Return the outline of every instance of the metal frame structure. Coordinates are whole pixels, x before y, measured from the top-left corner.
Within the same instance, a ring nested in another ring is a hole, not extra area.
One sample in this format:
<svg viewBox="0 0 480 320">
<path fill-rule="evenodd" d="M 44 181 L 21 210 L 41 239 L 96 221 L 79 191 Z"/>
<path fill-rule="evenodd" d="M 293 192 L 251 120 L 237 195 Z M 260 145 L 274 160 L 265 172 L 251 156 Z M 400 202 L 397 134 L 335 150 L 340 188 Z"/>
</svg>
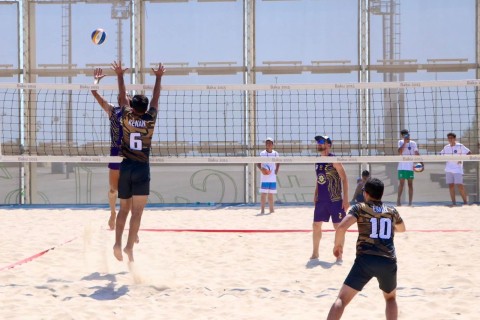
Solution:
<svg viewBox="0 0 480 320">
<path fill-rule="evenodd" d="M 415 59 L 400 59 L 400 0 L 358 0 L 358 64 L 345 60 L 321 61 L 311 61 L 307 63 L 300 61 L 265 61 L 257 65 L 255 43 L 255 0 L 224 0 L 222 1 L 242 1 L 244 12 L 244 58 L 243 65 L 239 66 L 234 62 L 219 61 L 199 62 L 197 67 L 184 62 L 167 62 L 170 75 L 211 75 L 244 74 L 244 84 L 256 84 L 256 73 L 269 74 L 299 74 L 303 73 L 324 74 L 358 73 L 359 82 L 369 82 L 371 72 L 383 73 L 385 81 L 402 81 L 404 74 L 421 71 L 432 72 L 462 72 L 474 70 L 478 80 L 480 76 L 480 4 L 480 0 L 476 0 L 476 62 L 470 62 L 465 59 L 430 59 L 425 63 L 420 63 Z M 70 84 L 73 76 L 91 74 L 91 66 L 80 67 L 72 63 L 71 32 L 71 4 L 82 3 L 112 4 L 112 18 L 118 19 L 118 59 L 122 58 L 122 34 L 121 21 L 129 19 L 132 44 L 131 48 L 132 82 L 140 84 L 145 82 L 145 75 L 150 72 L 150 67 L 145 64 L 145 2 L 160 3 L 191 2 L 195 0 L 48 0 L 13 0 L 0 2 L 0 7 L 4 4 L 16 4 L 18 8 L 19 60 L 19 68 L 15 68 L 11 65 L 0 65 L 0 77 L 18 76 L 19 82 L 26 83 L 35 83 L 38 77 L 62 77 Z M 51 4 L 62 4 L 62 65 L 37 65 L 35 56 L 36 48 L 35 24 L 36 20 L 36 5 L 48 5 Z M 383 59 L 373 64 L 370 60 L 369 22 L 372 15 L 381 15 L 383 20 Z M 361 113 L 360 123 L 362 142 L 362 155 L 368 155 L 367 146 L 369 142 L 368 129 L 368 91 L 364 90 L 361 96 L 359 106 Z M 26 162 L 21 169 L 22 187 L 31 186 L 31 190 L 25 190 L 24 203 L 31 203 L 36 183 L 35 178 L 36 163 Z M 251 93 L 248 93 L 246 109 L 249 132 L 245 136 L 246 143 L 252 143 L 255 139 L 255 98 Z M 255 169 L 252 163 L 246 166 L 247 202 L 255 202 Z M 23 102 L 36 100 L 24 97 L 20 111 L 27 117 L 35 117 L 35 102 Z M 35 141 L 35 130 L 25 130 L 19 127 L 21 134 L 21 143 L 27 149 L 31 140 Z M 477 125 L 476 132 L 480 137 L 480 96 L 477 103 Z M 399 117 L 393 125 L 402 125 L 402 111 L 394 109 L 401 106 L 391 106 L 392 112 L 398 111 Z M 196 0 L 200 2 L 218 1 L 222 0 Z M 23 136 L 23 132 L 29 132 L 31 136 Z M 477 171 L 480 179 L 480 166 Z"/>
</svg>

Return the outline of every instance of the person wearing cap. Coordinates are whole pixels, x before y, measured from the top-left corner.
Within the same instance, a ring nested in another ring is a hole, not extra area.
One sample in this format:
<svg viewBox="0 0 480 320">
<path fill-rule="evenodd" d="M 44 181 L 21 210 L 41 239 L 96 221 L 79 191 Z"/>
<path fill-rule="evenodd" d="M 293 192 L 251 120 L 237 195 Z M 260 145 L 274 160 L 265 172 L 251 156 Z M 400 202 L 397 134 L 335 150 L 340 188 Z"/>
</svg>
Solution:
<svg viewBox="0 0 480 320">
<path fill-rule="evenodd" d="M 318 259 L 319 255 L 319 246 L 322 235 L 322 223 L 327 222 L 331 219 L 335 229 L 345 216 L 345 213 L 349 206 L 348 187 L 348 180 L 343 165 L 339 163 L 320 162 L 315 164 L 316 176 L 316 185 L 314 197 L 314 202 L 315 206 L 313 224 L 313 251 L 310 259 Z M 334 156 L 330 151 L 332 145 L 332 141 L 330 137 L 320 135 L 315 137 L 317 144 L 317 149 L 322 157 Z M 341 255 L 336 258 L 341 261 Z"/>
<path fill-rule="evenodd" d="M 463 174 L 464 174 L 462 161 L 447 161 L 445 169 L 446 175 L 446 182 L 449 186 L 449 190 L 453 206 L 456 206 L 455 186 L 456 184 L 464 204 L 467 204 L 467 197 L 463 182 Z M 451 132 L 447 134 L 447 138 L 449 143 L 444 147 L 440 153 L 442 155 L 467 155 L 471 154 L 471 151 L 461 143 L 456 142 L 456 133 Z"/>
<path fill-rule="evenodd" d="M 408 201 L 410 207 L 412 205 L 413 197 L 413 185 L 414 173 L 413 169 L 414 163 L 410 161 L 406 162 L 399 162 L 397 169 L 399 182 L 397 200 L 396 205 L 401 207 L 401 198 L 404 188 L 405 180 L 407 180 L 408 188 Z M 408 129 L 404 129 L 400 131 L 402 139 L 398 141 L 398 155 L 408 156 L 419 155 L 418 147 L 416 142 L 410 139 L 410 135 Z"/>
<path fill-rule="evenodd" d="M 280 164 L 273 162 L 267 162 L 265 163 L 257 164 L 257 168 L 260 170 L 261 176 L 260 192 L 261 194 L 261 210 L 260 214 L 265 214 L 265 206 L 268 194 L 269 210 L 269 214 L 274 213 L 274 200 L 273 195 L 277 193 L 277 189 L 276 176 L 279 170 Z M 270 158 L 279 156 L 277 151 L 273 150 L 274 142 L 273 138 L 267 136 L 265 142 L 266 149 L 260 152 L 260 156 Z"/>
<path fill-rule="evenodd" d="M 352 204 L 363 202 L 364 202 L 364 198 L 362 189 L 364 186 L 366 181 L 370 178 L 370 174 L 368 170 L 363 170 L 361 176 L 362 177 L 358 179 L 356 188 L 354 194 L 352 198 L 351 203 Z"/>
</svg>

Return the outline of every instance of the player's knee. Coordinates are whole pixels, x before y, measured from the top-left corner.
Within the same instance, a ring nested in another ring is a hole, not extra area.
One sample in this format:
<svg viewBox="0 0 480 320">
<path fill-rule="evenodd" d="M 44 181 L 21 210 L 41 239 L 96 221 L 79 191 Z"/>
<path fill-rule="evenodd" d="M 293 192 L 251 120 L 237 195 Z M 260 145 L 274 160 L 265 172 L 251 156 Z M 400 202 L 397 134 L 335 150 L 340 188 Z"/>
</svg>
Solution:
<svg viewBox="0 0 480 320">
<path fill-rule="evenodd" d="M 320 222 L 313 222 L 312 226 L 314 231 L 321 231 L 321 229 L 322 223 Z"/>
<path fill-rule="evenodd" d="M 383 293 L 384 297 L 387 302 L 391 301 L 395 301 L 396 299 L 396 291 L 394 288 L 394 290 L 388 293 L 384 292 Z"/>
</svg>

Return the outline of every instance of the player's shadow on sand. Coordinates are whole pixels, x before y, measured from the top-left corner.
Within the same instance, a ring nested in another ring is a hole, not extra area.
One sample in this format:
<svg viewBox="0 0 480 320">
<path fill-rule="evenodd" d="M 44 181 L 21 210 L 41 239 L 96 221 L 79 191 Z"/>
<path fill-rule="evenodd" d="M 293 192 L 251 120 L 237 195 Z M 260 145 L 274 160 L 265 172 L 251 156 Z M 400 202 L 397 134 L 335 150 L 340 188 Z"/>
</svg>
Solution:
<svg viewBox="0 0 480 320">
<path fill-rule="evenodd" d="M 257 213 L 259 214 L 255 214 L 255 216 L 270 216 L 273 214 L 269 213 Z"/>
<path fill-rule="evenodd" d="M 91 298 L 100 301 L 115 300 L 125 295 L 129 292 L 128 286 L 124 285 L 117 288 L 115 284 L 116 282 L 116 274 L 105 274 L 103 275 L 97 272 L 91 274 L 82 278 L 81 280 L 94 281 L 105 280 L 109 282 L 106 286 L 95 286 L 88 288 L 96 290 L 91 294 L 87 296 Z M 126 274 L 126 272 L 118 273 L 119 274 Z"/>
<path fill-rule="evenodd" d="M 129 292 L 128 286 L 124 285 L 118 288 L 116 288 L 114 283 L 110 283 L 106 286 L 108 287 L 104 287 L 96 286 L 91 288 L 97 290 L 90 295 L 89 296 L 90 298 L 101 301 L 110 300 L 115 300 L 125 295 Z"/>
<path fill-rule="evenodd" d="M 318 259 L 309 259 L 309 260 L 306 264 L 306 268 L 308 269 L 312 269 L 317 267 L 321 267 L 324 269 L 330 269 L 332 266 L 341 264 L 341 262 L 331 262 L 321 261 Z"/>
</svg>

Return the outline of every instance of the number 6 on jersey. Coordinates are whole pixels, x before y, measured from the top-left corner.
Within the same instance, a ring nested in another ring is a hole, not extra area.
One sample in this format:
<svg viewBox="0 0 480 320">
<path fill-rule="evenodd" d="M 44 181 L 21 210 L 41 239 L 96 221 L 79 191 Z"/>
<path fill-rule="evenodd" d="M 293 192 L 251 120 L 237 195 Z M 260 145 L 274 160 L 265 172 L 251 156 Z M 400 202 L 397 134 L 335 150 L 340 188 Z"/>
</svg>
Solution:
<svg viewBox="0 0 480 320">
<path fill-rule="evenodd" d="M 142 145 L 141 134 L 139 133 L 131 133 L 130 136 L 130 149 L 135 150 L 142 150 Z"/>
</svg>

